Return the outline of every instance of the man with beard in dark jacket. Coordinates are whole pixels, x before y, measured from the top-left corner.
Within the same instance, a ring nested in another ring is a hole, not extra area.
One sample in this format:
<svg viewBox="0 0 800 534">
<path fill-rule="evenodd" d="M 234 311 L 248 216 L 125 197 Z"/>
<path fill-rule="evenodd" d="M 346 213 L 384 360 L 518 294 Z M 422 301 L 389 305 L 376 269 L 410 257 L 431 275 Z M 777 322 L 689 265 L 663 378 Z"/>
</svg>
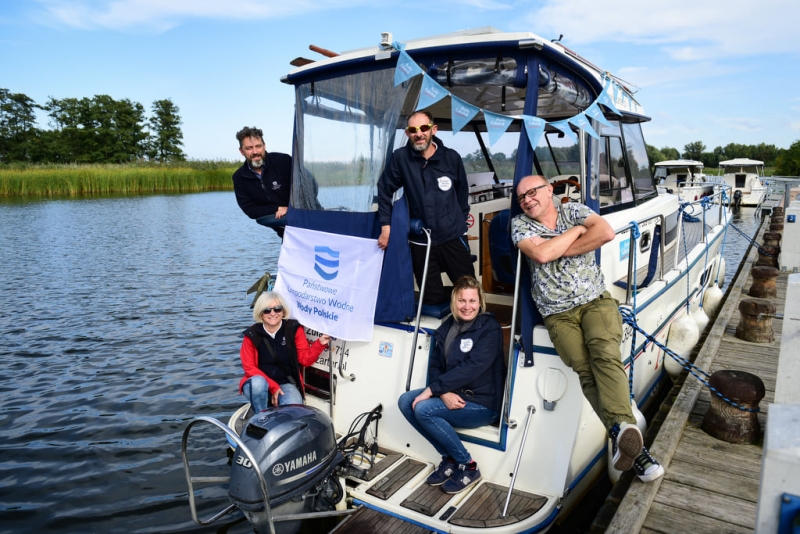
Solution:
<svg viewBox="0 0 800 534">
<path fill-rule="evenodd" d="M 431 250 L 423 300 L 425 304 L 438 304 L 449 302 L 451 288 L 445 288 L 440 275 L 444 271 L 452 282 L 465 275 L 474 277 L 474 268 L 466 236 L 469 211 L 469 190 L 462 159 L 456 151 L 448 148 L 435 136 L 437 128 L 430 113 L 426 111 L 417 111 L 408 118 L 406 132 L 409 142 L 394 152 L 391 161 L 378 181 L 378 212 L 382 230 L 377 245 L 382 249 L 386 249 L 390 235 L 390 230 L 393 194 L 402 186 L 409 205 L 410 218 L 421 220 L 424 228 L 431 230 Z M 426 250 L 424 246 L 412 245 L 411 249 L 414 275 L 421 288 Z M 415 236 L 411 239 L 422 244 L 428 243 L 425 236 Z"/>
<path fill-rule="evenodd" d="M 235 134 L 240 146 L 239 151 L 244 156 L 246 161 L 232 176 L 237 203 L 245 214 L 258 223 L 273 229 L 282 240 L 286 221 L 285 216 L 288 210 L 292 171 L 292 157 L 286 154 L 266 152 L 261 129 L 246 127 Z"/>
</svg>

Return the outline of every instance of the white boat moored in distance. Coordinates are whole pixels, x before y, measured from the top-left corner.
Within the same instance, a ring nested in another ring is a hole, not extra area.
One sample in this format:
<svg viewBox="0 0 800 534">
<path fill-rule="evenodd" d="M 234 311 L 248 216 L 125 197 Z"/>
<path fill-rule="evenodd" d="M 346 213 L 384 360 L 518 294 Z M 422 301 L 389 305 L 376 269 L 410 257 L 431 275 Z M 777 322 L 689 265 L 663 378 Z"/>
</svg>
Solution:
<svg viewBox="0 0 800 534">
<path fill-rule="evenodd" d="M 513 185 L 526 175 L 541 174 L 553 184 L 555 203 L 581 202 L 606 219 L 616 232 L 616 238 L 602 247 L 598 256 L 609 293 L 634 315 L 639 326 L 665 344 L 673 322 L 697 310 L 706 288 L 723 282 L 720 250 L 729 218 L 717 192 L 695 203 L 694 217 L 685 217 L 678 192 L 657 194 L 640 123 L 650 120 L 625 84 L 562 45 L 528 32 L 506 33 L 490 27 L 403 42 L 406 55 L 422 73 L 394 84 L 401 53 L 389 34 L 369 47 L 302 64 L 282 79 L 295 89 L 295 115 L 293 191 L 287 233 L 294 228 L 374 239 L 380 232 L 375 203 L 377 182 L 394 151 L 405 143 L 406 120 L 430 94 L 445 92 L 444 97 L 425 106 L 438 126 L 437 139 L 460 154 L 468 174 L 483 173 L 474 185 L 468 221 L 468 241 L 489 306 L 503 327 L 507 371 L 501 420 L 496 424 L 457 432 L 482 470 L 482 481 L 461 494 L 449 495 L 424 482 L 442 458 L 406 421 L 396 405 L 401 393 L 425 386 L 433 332 L 449 314 L 446 307 L 425 307 L 417 320 L 412 272 L 386 251 L 371 341 L 336 341 L 305 374 L 306 402 L 317 420 L 326 413 L 336 434 L 344 436 L 369 419 L 369 426 L 349 444 L 361 447 L 331 465 L 332 450 L 310 450 L 281 460 L 285 465 L 327 470 L 326 488 L 340 480 L 348 503 L 378 516 L 378 524 L 400 518 L 435 532 L 467 533 L 544 532 L 578 503 L 583 493 L 606 471 L 607 432 L 583 395 L 576 373 L 560 360 L 531 298 L 520 286 L 517 256 L 508 232 L 509 216 L 519 212 Z M 626 324 L 620 351 L 638 406 L 646 407 L 659 383 L 666 378 L 663 352 Z M 246 409 L 230 422 L 249 452 L 238 443 L 233 468 L 252 469 L 252 450 L 271 434 L 246 417 Z M 303 488 L 304 474 L 269 463 L 259 466 L 267 481 L 293 475 L 298 487 L 294 502 L 305 501 L 307 511 L 338 513 Z M 258 532 L 270 531 L 264 507 L 254 503 L 246 513 Z M 399 255 L 408 254 L 407 222 L 391 231 Z M 283 247 L 281 261 L 307 261 Z M 272 512 L 281 515 L 284 497 L 274 500 Z"/>
<path fill-rule="evenodd" d="M 660 161 L 654 164 L 654 179 L 659 192 L 679 193 L 681 200 L 691 202 L 710 195 L 714 192 L 713 182 L 709 181 L 703 170 L 704 164 L 700 161 L 684 159 Z"/>
<path fill-rule="evenodd" d="M 737 158 L 719 162 L 720 181 L 731 187 L 732 203 L 744 206 L 757 206 L 761 203 L 767 188 L 764 183 L 764 162 L 745 158 Z"/>
</svg>

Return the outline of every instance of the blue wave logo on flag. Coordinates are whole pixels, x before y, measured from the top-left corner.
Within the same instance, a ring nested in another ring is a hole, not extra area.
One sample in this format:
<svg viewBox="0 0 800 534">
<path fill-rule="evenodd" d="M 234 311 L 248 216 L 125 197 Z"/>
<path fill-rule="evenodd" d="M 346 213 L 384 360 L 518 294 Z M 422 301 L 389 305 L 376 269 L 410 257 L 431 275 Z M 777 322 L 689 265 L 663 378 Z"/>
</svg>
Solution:
<svg viewBox="0 0 800 534">
<path fill-rule="evenodd" d="M 314 246 L 315 260 L 314 270 L 325 280 L 330 281 L 337 277 L 339 273 L 339 251 L 334 250 L 326 246 Z"/>
</svg>

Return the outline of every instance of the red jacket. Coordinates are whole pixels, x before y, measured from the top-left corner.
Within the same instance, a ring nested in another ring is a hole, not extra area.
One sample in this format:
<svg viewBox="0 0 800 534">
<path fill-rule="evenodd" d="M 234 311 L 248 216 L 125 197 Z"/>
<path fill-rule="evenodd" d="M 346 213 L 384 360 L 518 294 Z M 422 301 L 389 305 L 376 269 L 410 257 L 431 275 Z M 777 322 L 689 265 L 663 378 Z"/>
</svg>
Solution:
<svg viewBox="0 0 800 534">
<path fill-rule="evenodd" d="M 251 339 L 245 336 L 241 345 L 240 354 L 242 365 L 245 375 L 240 381 L 239 388 L 239 392 L 242 393 L 242 388 L 245 382 L 252 377 L 258 375 L 262 376 L 267 380 L 269 387 L 269 393 L 273 394 L 279 389 L 280 385 L 259 369 L 258 364 L 258 351 Z M 295 335 L 295 342 L 297 361 L 301 367 L 306 367 L 313 364 L 326 347 L 316 340 L 313 344 L 309 345 L 302 326 L 298 326 Z M 301 395 L 304 391 L 304 386 L 302 374 L 300 374 Z"/>
</svg>

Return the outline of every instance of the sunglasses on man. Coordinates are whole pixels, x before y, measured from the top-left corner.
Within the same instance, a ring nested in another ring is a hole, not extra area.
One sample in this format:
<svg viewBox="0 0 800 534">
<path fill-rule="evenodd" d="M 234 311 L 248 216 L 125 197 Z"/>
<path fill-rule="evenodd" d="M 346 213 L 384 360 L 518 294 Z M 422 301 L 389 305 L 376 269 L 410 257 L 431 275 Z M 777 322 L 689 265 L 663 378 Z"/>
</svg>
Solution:
<svg viewBox="0 0 800 534">
<path fill-rule="evenodd" d="M 410 134 L 414 134 L 418 131 L 424 133 L 428 131 L 433 128 L 434 124 L 424 124 L 419 126 L 409 126 L 405 128 L 406 133 Z"/>
</svg>

